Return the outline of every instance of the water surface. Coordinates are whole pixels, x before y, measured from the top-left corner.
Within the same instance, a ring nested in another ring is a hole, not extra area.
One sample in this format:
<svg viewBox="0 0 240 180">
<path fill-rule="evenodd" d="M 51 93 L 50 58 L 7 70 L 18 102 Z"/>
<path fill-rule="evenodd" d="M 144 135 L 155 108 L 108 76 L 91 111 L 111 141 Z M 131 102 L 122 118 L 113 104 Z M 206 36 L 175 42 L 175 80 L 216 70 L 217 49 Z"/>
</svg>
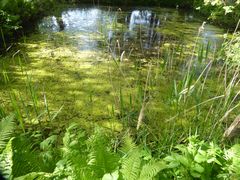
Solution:
<svg viewBox="0 0 240 180">
<path fill-rule="evenodd" d="M 203 43 L 206 44 L 210 43 L 212 48 L 217 48 L 221 42 L 222 30 L 207 23 L 201 28 L 203 21 L 198 18 L 192 13 L 179 10 L 159 8 L 138 8 L 131 10 L 125 10 L 118 8 L 109 8 L 105 7 L 99 8 L 96 7 L 92 8 L 77 8 L 64 10 L 59 17 L 52 16 L 46 17 L 39 23 L 39 31 L 42 33 L 52 33 L 61 32 L 73 39 L 79 50 L 90 50 L 97 51 L 108 46 L 115 57 L 124 51 L 128 54 L 137 52 L 143 55 L 153 55 L 167 43 L 181 43 L 190 44 L 195 42 L 195 38 L 199 35 Z M 199 33 L 199 28 L 202 29 Z"/>
<path fill-rule="evenodd" d="M 212 58 L 212 55 L 221 44 L 223 31 L 218 28 L 207 23 L 202 27 L 203 21 L 192 13 L 174 9 L 154 8 L 133 8 L 125 9 L 102 7 L 89 7 L 67 8 L 57 16 L 49 16 L 42 19 L 38 25 L 37 32 L 30 35 L 20 44 L 20 51 L 6 60 L 12 70 L 9 74 L 12 83 L 11 87 L 18 96 L 19 105 L 23 110 L 24 121 L 38 123 L 37 119 L 44 121 L 49 119 L 46 110 L 46 101 L 51 114 L 60 111 L 54 121 L 58 126 L 65 125 L 72 122 L 76 122 L 88 127 L 97 123 L 120 132 L 123 127 L 131 127 L 135 129 L 145 94 L 147 97 L 148 105 L 145 111 L 143 122 L 152 129 L 155 136 L 164 141 L 163 134 L 168 136 L 171 129 L 179 137 L 184 133 L 189 136 L 188 130 L 197 127 L 197 131 L 202 132 L 208 131 L 207 127 L 211 127 L 211 122 L 205 121 L 209 115 L 208 110 L 218 106 L 217 105 L 195 106 L 221 94 L 221 83 L 216 89 L 216 73 L 208 68 L 199 81 L 198 77 Z M 185 88 L 185 77 L 190 59 L 193 59 L 192 75 L 189 85 L 191 92 L 187 92 Z M 4 91 L 0 91 L 0 95 L 4 100 L 3 105 L 8 107 L 11 100 L 8 93 L 10 86 L 4 86 Z M 34 103 L 31 92 L 25 87 L 30 82 L 38 99 L 37 108 L 34 109 Z M 218 114 L 209 114 L 217 119 L 222 117 Z M 189 108 L 191 111 L 181 111 Z M 175 117 L 174 121 L 168 120 Z M 197 86 L 194 81 L 198 81 Z"/>
</svg>

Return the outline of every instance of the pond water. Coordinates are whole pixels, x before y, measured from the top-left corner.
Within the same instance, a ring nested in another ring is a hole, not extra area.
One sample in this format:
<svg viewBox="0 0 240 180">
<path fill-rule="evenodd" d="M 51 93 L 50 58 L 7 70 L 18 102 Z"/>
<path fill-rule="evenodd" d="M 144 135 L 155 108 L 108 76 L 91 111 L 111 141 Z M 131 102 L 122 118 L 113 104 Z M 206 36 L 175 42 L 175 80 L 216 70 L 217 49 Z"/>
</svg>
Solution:
<svg viewBox="0 0 240 180">
<path fill-rule="evenodd" d="M 70 36 L 75 42 L 75 46 L 79 48 L 79 50 L 102 50 L 102 48 L 108 46 L 115 57 L 124 51 L 126 53 L 138 52 L 144 56 L 156 54 L 156 53 L 165 43 L 178 42 L 189 44 L 190 43 L 194 43 L 195 37 L 198 36 L 199 28 L 201 28 L 203 22 L 192 13 L 173 9 L 155 8 L 138 8 L 131 10 L 123 10 L 119 8 L 111 8 L 104 7 L 100 8 L 77 8 L 64 10 L 59 17 L 53 16 L 45 17 L 38 25 L 40 33 L 52 33 L 62 31 L 66 36 Z M 203 43 L 206 44 L 210 43 L 212 48 L 217 48 L 221 42 L 222 30 L 206 23 L 203 30 L 199 35 Z M 103 36 L 105 38 L 99 38 L 99 36 Z"/>
<path fill-rule="evenodd" d="M 9 76 L 11 86 L 0 85 L 5 90 L 0 92 L 0 96 L 5 100 L 1 102 L 4 107 L 8 107 L 12 111 L 11 107 L 12 97 L 16 98 L 22 111 L 24 121 L 34 123 L 41 121 L 48 121 L 53 117 L 52 123 L 61 128 L 67 124 L 73 122 L 81 123 L 84 127 L 95 126 L 95 124 L 119 131 L 126 127 L 131 127 L 136 130 L 136 125 L 144 104 L 144 115 L 141 115 L 144 124 L 151 129 L 151 136 L 164 143 L 174 137 L 169 137 L 170 132 L 178 137 L 188 137 L 189 129 L 198 131 L 207 137 L 212 130 L 212 124 L 223 116 L 220 112 L 221 104 L 217 102 L 218 98 L 212 97 L 221 97 L 225 81 L 218 83 L 216 89 L 216 81 L 218 77 L 215 70 L 219 68 L 210 64 L 215 56 L 215 52 L 221 44 L 224 31 L 207 23 L 206 24 L 192 13 L 174 9 L 156 8 L 129 8 L 125 9 L 102 7 L 67 8 L 57 16 L 49 16 L 42 19 L 37 26 L 37 31 L 24 38 L 19 44 L 20 51 L 14 52 L 12 56 L 6 58 L 4 67 L 10 69 Z M 9 97 L 8 90 L 13 90 L 14 96 Z M 216 134 L 223 131 L 222 126 Z M 214 121 L 205 121 L 211 117 Z M 190 70 L 190 64 L 194 64 Z"/>
</svg>

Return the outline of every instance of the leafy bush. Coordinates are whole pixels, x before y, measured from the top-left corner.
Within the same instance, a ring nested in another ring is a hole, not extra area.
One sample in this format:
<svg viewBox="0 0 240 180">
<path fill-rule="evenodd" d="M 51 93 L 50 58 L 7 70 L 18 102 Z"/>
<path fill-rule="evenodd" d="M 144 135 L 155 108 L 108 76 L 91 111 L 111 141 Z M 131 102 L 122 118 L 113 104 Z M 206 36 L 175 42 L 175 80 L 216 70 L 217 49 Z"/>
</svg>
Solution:
<svg viewBox="0 0 240 180">
<path fill-rule="evenodd" d="M 209 17 L 209 19 L 213 21 L 219 25 L 225 26 L 233 28 L 235 27 L 240 17 L 240 2 L 239 0 L 233 1 L 212 0 L 196 0 L 194 4 L 194 7 L 198 9 L 203 14 L 204 14 Z"/>
<path fill-rule="evenodd" d="M 2 10 L 0 10 L 0 18 L 1 28 L 5 30 L 15 30 L 19 28 L 20 27 L 19 24 L 18 19 L 19 21 L 19 16 L 15 16 L 11 15 L 6 12 Z"/>
<path fill-rule="evenodd" d="M 233 36 L 231 40 L 226 41 L 223 45 L 224 56 L 226 57 L 226 62 L 231 64 L 238 65 L 240 64 L 240 50 L 239 52 L 240 46 L 240 33 L 237 33 L 233 34 Z"/>
<path fill-rule="evenodd" d="M 1 41 L 0 49 L 1 47 L 2 43 L 5 48 L 6 48 L 6 36 L 12 36 L 14 31 L 20 28 L 19 21 L 19 16 L 15 16 L 11 15 L 6 12 L 2 10 L 0 10 L 0 25 L 1 23 L 0 32 L 0 43 Z"/>
<path fill-rule="evenodd" d="M 33 21 L 41 17 L 49 10 L 53 7 L 53 0 L 27 0 L 29 1 L 23 0 L 4 0 L 0 2 L 0 24 L 1 24 L 0 28 L 1 32 L 0 41 L 1 42 L 0 49 L 2 45 L 6 46 L 6 42 L 10 40 L 7 40 L 15 35 L 13 34 L 17 32 L 15 31 L 19 29 L 22 27 L 32 24 Z"/>
</svg>

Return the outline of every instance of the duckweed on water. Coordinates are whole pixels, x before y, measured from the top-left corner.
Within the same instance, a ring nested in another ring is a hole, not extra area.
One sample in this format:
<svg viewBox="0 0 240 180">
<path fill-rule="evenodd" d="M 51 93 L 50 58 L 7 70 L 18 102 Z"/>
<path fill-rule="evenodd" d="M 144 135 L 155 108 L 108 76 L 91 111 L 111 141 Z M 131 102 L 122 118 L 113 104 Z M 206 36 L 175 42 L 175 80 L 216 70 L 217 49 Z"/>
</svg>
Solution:
<svg viewBox="0 0 240 180">
<path fill-rule="evenodd" d="M 220 105 L 225 104 L 229 111 L 236 103 L 231 101 L 238 88 L 231 89 L 232 93 L 228 100 L 223 97 L 225 91 L 223 82 L 219 81 L 217 88 L 215 83 L 218 79 L 218 64 L 213 64 L 216 49 L 220 41 L 219 37 L 222 31 L 208 24 L 198 38 L 197 36 L 201 22 L 194 21 L 191 16 L 186 16 L 184 21 L 179 19 L 184 17 L 176 12 L 159 14 L 153 10 L 126 12 L 107 12 L 100 9 L 72 9 L 63 12 L 62 17 L 66 27 L 63 31 L 55 31 L 54 27 L 58 24 L 44 24 L 44 19 L 40 27 L 41 33 L 32 34 L 25 38 L 25 42 L 20 42 L 18 46 L 19 51 L 14 51 L 2 59 L 3 66 L 1 78 L 6 71 L 10 81 L 1 84 L 1 107 L 10 112 L 18 109 L 22 115 L 23 120 L 28 124 L 50 121 L 56 126 L 65 126 L 72 122 L 80 123 L 85 127 L 91 127 L 96 123 L 104 127 L 120 132 L 129 127 L 134 133 L 142 105 L 147 104 L 143 116 L 143 131 L 152 130 L 144 134 L 150 143 L 153 139 L 157 143 L 150 145 L 156 148 L 165 149 L 158 144 L 167 144 L 180 141 L 190 134 L 198 133 L 204 138 L 219 139 L 225 128 L 225 124 L 229 124 L 238 110 L 234 109 L 229 117 L 229 122 L 224 120 L 223 124 L 214 125 L 223 117 L 225 112 L 220 110 Z M 99 14 L 99 19 L 84 19 L 82 14 Z M 13 101 L 12 97 L 16 97 L 17 105 L 13 106 Z M 188 68 L 190 61 L 194 61 L 190 70 Z M 55 22 L 54 18 L 50 18 L 50 22 Z M 86 20 L 90 24 L 82 24 Z M 216 127 L 213 133 L 211 127 Z M 169 132 L 173 133 L 171 138 Z M 80 15 L 79 20 L 75 19 Z M 104 27 L 98 24 L 107 25 Z"/>
<path fill-rule="evenodd" d="M 232 16 L 232 24 L 238 17 L 239 3 L 217 0 L 213 2 L 205 1 L 198 2 L 190 0 L 182 2 L 174 1 L 165 1 L 170 5 L 176 5 L 176 9 L 136 7 L 125 7 L 121 8 L 92 6 L 67 6 L 60 5 L 37 23 L 36 29 L 26 36 L 18 29 L 24 38 L 10 45 L 8 40 L 15 29 L 22 25 L 26 31 L 25 21 L 30 23 L 30 19 L 40 18 L 45 9 L 51 9 L 56 1 L 52 0 L 4 0 L 0 4 L 1 38 L 0 51 L 4 53 L 0 55 L 0 177 L 2 173 L 6 179 L 30 180 L 35 179 L 62 179 L 111 180 L 189 179 L 240 179 L 240 147 L 238 138 L 240 117 L 239 86 L 239 33 L 237 33 L 240 20 L 233 35 L 223 35 L 223 30 L 209 24 L 206 18 L 197 18 L 195 12 L 189 12 L 181 9 L 184 4 L 197 7 L 203 14 L 206 9 L 211 9 L 211 17 L 225 14 L 221 22 Z M 71 5 L 78 1 L 66 1 Z"/>
</svg>

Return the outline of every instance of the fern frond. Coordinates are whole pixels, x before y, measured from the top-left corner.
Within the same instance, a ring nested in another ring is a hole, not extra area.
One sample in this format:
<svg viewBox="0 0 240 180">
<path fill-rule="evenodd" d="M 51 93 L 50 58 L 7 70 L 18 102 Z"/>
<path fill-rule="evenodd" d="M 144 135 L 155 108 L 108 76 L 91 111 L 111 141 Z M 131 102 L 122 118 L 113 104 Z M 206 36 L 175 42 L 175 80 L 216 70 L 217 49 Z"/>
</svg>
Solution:
<svg viewBox="0 0 240 180">
<path fill-rule="evenodd" d="M 10 115 L 4 118 L 0 121 L 0 152 L 4 149 L 8 141 L 11 137 L 14 132 L 15 127 L 14 116 L 13 114 Z"/>
<path fill-rule="evenodd" d="M 136 144 L 134 143 L 132 138 L 131 138 L 129 134 L 128 134 L 124 136 L 123 140 L 123 144 L 121 149 L 120 150 L 124 153 L 126 154 L 132 150 L 136 148 Z"/>
<path fill-rule="evenodd" d="M 132 180 L 138 180 L 139 174 L 140 174 L 141 162 L 141 155 L 139 150 L 137 149 L 136 149 L 132 151 L 124 158 L 123 158 L 121 171 L 123 178 L 123 179 Z"/>
<path fill-rule="evenodd" d="M 0 171 L 6 179 L 11 179 L 12 175 L 13 159 L 13 151 L 12 146 L 13 140 L 15 138 L 10 139 L 6 146 L 6 147 L 0 155 Z"/>
<path fill-rule="evenodd" d="M 96 129 L 95 133 L 90 137 L 88 141 L 89 151 L 89 163 L 91 166 L 97 177 L 102 178 L 104 174 L 109 173 L 110 173 L 115 170 L 118 165 L 119 159 L 119 157 L 111 151 L 111 145 L 109 142 L 109 138 L 105 135 L 104 134 L 104 130 L 102 129 Z"/>
<path fill-rule="evenodd" d="M 165 162 L 161 161 L 151 161 L 149 162 L 143 166 L 140 174 L 139 180 L 150 180 L 154 178 L 159 172 L 167 168 L 167 164 Z"/>
<path fill-rule="evenodd" d="M 59 160 L 60 156 L 60 153 L 58 148 L 56 148 L 57 144 L 57 135 L 52 135 L 40 143 L 40 147 L 41 151 L 40 155 L 44 162 L 46 166 L 44 170 L 44 172 L 53 172 L 56 166 L 56 164 Z"/>
<path fill-rule="evenodd" d="M 88 156 L 90 153 L 88 148 L 86 144 L 87 139 L 84 131 L 80 128 L 78 124 L 75 123 L 70 125 L 65 134 L 63 140 L 63 146 L 62 151 L 63 153 L 62 158 L 64 158 L 57 163 L 57 167 L 54 172 L 59 174 L 60 173 L 62 178 L 73 179 L 89 180 L 96 179 L 94 176 L 92 171 L 88 163 Z"/>
<path fill-rule="evenodd" d="M 86 148 L 86 144 L 85 142 L 87 138 L 86 137 L 85 132 L 81 129 L 77 123 L 72 123 L 67 129 L 65 135 L 64 134 L 63 140 L 64 148 L 77 149 L 79 150 L 79 148 L 82 149 Z"/>
<path fill-rule="evenodd" d="M 240 168 L 240 146 L 239 144 L 235 144 L 235 145 L 230 148 L 231 149 L 225 150 L 225 160 L 228 162 L 227 165 L 228 174 L 234 175 L 234 174 L 238 176 L 239 178 L 240 176 L 240 170 L 239 172 Z"/>
<path fill-rule="evenodd" d="M 4 109 L 1 105 L 0 103 L 0 119 L 4 118 L 6 115 Z"/>
<path fill-rule="evenodd" d="M 44 168 L 44 164 L 42 159 L 40 156 L 39 152 L 33 149 L 33 144 L 27 136 L 23 135 L 21 136 L 19 136 L 13 139 L 12 145 L 13 153 L 14 151 L 13 157 L 13 161 L 14 161 L 12 169 L 13 171 L 13 175 L 14 177 L 18 177 L 26 174 L 32 172 L 41 172 Z"/>
</svg>

